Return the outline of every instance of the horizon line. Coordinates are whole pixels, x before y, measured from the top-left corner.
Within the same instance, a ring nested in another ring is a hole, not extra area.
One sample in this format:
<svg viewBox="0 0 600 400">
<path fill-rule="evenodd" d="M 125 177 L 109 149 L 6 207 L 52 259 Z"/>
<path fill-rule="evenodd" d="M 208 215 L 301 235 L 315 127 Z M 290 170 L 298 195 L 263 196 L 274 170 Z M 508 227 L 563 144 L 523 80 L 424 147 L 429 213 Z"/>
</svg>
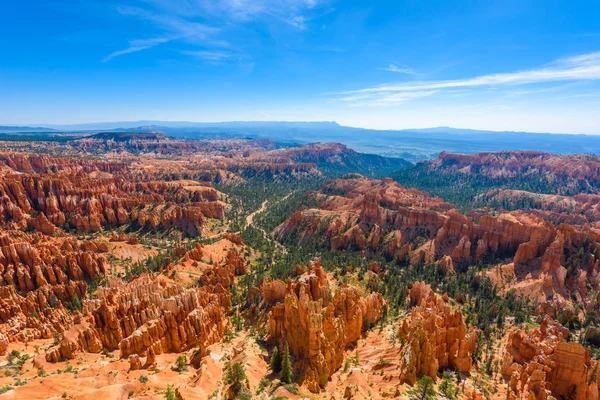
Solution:
<svg viewBox="0 0 600 400">
<path fill-rule="evenodd" d="M 200 124 L 225 124 L 252 123 L 256 124 L 263 123 L 278 123 L 283 124 L 287 123 L 302 124 L 334 124 L 343 128 L 359 129 L 383 132 L 398 131 L 411 131 L 440 129 L 463 130 L 478 132 L 503 133 L 549 134 L 554 135 L 570 135 L 599 136 L 600 132 L 596 133 L 566 132 L 541 132 L 521 130 L 507 130 L 481 129 L 465 127 L 446 126 L 448 125 L 402 128 L 398 128 L 380 129 L 358 126 L 345 125 L 334 120 L 316 120 L 310 121 L 288 120 L 234 120 L 212 121 L 167 120 L 150 120 L 138 119 L 140 120 L 118 121 L 86 122 L 59 124 L 61 123 L 48 124 L 44 123 L 28 124 L 29 123 L 8 124 L 0 123 L 0 127 L 21 128 L 33 128 L 51 129 L 60 132 L 72 132 L 90 130 L 102 130 L 131 129 L 140 128 L 146 125 L 154 125 L 154 123 Z M 74 128 L 78 126 L 110 124 L 135 124 L 140 122 L 141 125 L 130 128 L 121 127 L 103 128 Z M 73 127 L 73 130 L 68 130 L 67 127 Z M 15 132 L 18 133 L 24 133 L 27 131 Z M 180 126 L 179 128 L 183 128 L 186 126 Z M 188 128 L 194 128 L 192 125 Z M 168 128 L 170 126 L 162 126 Z"/>
</svg>

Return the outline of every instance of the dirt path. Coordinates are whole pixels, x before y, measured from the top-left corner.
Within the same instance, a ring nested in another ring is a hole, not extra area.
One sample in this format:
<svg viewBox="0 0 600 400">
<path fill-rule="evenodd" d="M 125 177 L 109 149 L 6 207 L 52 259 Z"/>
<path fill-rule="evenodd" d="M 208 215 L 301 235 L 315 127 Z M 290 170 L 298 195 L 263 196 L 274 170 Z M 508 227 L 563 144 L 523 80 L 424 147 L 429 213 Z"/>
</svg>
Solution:
<svg viewBox="0 0 600 400">
<path fill-rule="evenodd" d="M 256 215 L 265 211 L 269 202 L 268 200 L 264 200 L 260 208 L 256 210 L 250 214 L 246 217 L 246 226 L 247 226 L 251 225 L 255 216 Z M 282 199 L 283 200 L 286 198 Z"/>
<path fill-rule="evenodd" d="M 254 211 L 245 218 L 245 224 L 244 229 L 253 224 L 254 218 L 257 215 L 265 211 L 269 204 L 269 200 L 264 200 L 260 208 Z M 220 238 L 222 239 L 223 233 L 217 233 L 210 236 L 203 238 L 210 240 Z M 268 238 L 268 233 L 260 227 L 256 226 L 254 227 L 261 232 L 265 238 Z M 276 202 L 277 203 L 285 200 L 291 196 L 293 192 L 291 192 Z M 285 248 L 280 244 L 276 242 L 277 247 L 278 247 L 285 252 Z M 237 231 L 232 233 L 240 235 L 241 231 Z"/>
<path fill-rule="evenodd" d="M 252 224 L 253 221 L 255 216 L 260 213 L 264 212 L 267 208 L 269 201 L 265 200 L 262 204 L 260 208 L 256 210 L 246 217 L 246 227 Z M 291 192 L 279 200 L 276 201 L 275 204 L 284 201 L 291 196 L 293 192 Z M 266 235 L 267 233 L 263 231 L 263 229 L 258 227 L 254 227 L 262 231 Z"/>
<path fill-rule="evenodd" d="M 270 238 L 268 233 L 261 227 L 255 225 L 254 228 L 260 231 L 264 238 L 275 243 L 276 248 L 284 254 L 288 253 L 287 252 L 287 248 L 277 241 Z M 255 216 L 260 213 L 265 211 L 270 201 L 266 200 L 262 203 L 261 207 L 246 217 L 246 227 L 250 226 L 253 221 Z M 291 196 L 293 192 L 291 192 L 276 202 L 277 203 L 284 201 Z"/>
</svg>

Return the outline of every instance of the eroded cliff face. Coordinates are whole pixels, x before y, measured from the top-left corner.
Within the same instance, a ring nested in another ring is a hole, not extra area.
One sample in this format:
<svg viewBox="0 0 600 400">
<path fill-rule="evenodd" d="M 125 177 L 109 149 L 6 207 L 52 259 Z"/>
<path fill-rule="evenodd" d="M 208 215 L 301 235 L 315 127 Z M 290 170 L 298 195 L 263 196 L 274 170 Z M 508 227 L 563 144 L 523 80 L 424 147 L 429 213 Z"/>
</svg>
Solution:
<svg viewBox="0 0 600 400">
<path fill-rule="evenodd" d="M 106 245 L 98 242 L 77 240 L 72 238 L 50 238 L 39 233 L 30 234 L 19 231 L 4 231 L 0 235 L 0 293 L 0 333 L 4 334 L 9 341 L 26 341 L 41 338 L 52 338 L 55 334 L 70 328 L 72 320 L 64 305 L 84 299 L 87 289 L 86 283 L 102 277 L 106 272 L 108 263 L 103 254 L 106 250 Z"/>
<path fill-rule="evenodd" d="M 390 180 L 375 180 L 362 178 L 340 179 L 327 184 L 319 191 L 308 194 L 317 201 L 317 208 L 299 210 L 272 232 L 275 238 L 284 241 L 325 246 L 333 250 L 344 250 L 383 254 L 390 258 L 402 258 L 410 256 L 410 263 L 429 262 L 440 262 L 445 270 L 454 271 L 458 265 L 476 262 L 506 265 L 501 276 L 495 277 L 496 281 L 507 290 L 521 282 L 526 282 L 526 289 L 517 290 L 518 294 L 530 297 L 540 305 L 540 311 L 551 312 L 558 307 L 570 307 L 571 296 L 575 294 L 586 298 L 585 282 L 590 282 L 595 288 L 599 283 L 597 253 L 600 249 L 600 231 L 587 225 L 579 226 L 564 224 L 556 225 L 540 217 L 524 211 L 490 213 L 477 215 L 477 220 L 461 214 L 449 204 L 414 189 L 403 188 Z"/>
<path fill-rule="evenodd" d="M 0 223 L 19 229 L 31 228 L 46 234 L 52 234 L 60 228 L 74 228 L 80 232 L 97 232 L 105 228 L 115 227 L 128 224 L 147 229 L 161 229 L 176 228 L 190 235 L 196 236 L 202 232 L 205 217 L 222 219 L 224 215 L 224 205 L 218 201 L 220 194 L 212 188 L 200 185 L 192 185 L 186 182 L 167 182 L 141 181 L 134 179 L 129 170 L 118 165 L 100 163 L 96 171 L 87 165 L 81 166 L 77 164 L 70 168 L 47 174 L 7 173 L 0 183 Z M 26 170 L 44 169 L 15 166 Z M 29 159 L 21 156 L 21 163 Z M 28 156 L 34 161 L 35 156 Z"/>
<path fill-rule="evenodd" d="M 270 150 L 279 147 L 269 139 L 257 140 L 229 139 L 223 140 L 189 140 L 170 137 L 162 133 L 154 132 L 143 133 L 139 132 L 103 132 L 97 134 L 68 141 L 66 146 L 82 153 L 94 153 L 137 154 L 149 156 L 157 155 L 173 157 L 188 156 L 198 153 L 221 152 L 225 151 L 236 152 L 249 152 L 259 150 Z"/>
<path fill-rule="evenodd" d="M 561 155 L 551 154 L 534 151 L 506 151 L 504 152 L 486 152 L 474 154 L 457 154 L 442 152 L 438 157 L 429 163 L 429 169 L 438 169 L 442 172 L 458 172 L 464 174 L 475 174 L 490 178 L 513 178 L 526 175 L 538 175 L 543 176 L 550 182 L 562 180 L 561 185 L 568 185 L 570 181 L 573 185 L 597 186 L 600 182 L 600 160 L 598 156 L 578 154 L 568 155 Z"/>
<path fill-rule="evenodd" d="M 438 371 L 449 368 L 465 373 L 469 373 L 473 367 L 472 362 L 472 355 L 477 343 L 477 338 L 480 332 L 474 328 L 467 329 L 460 310 L 450 305 L 448 297 L 443 297 L 432 291 L 431 286 L 418 282 L 412 285 L 410 292 L 411 303 L 416 305 L 411 310 L 410 317 L 401 322 L 398 332 L 399 339 L 403 343 L 399 353 L 406 355 L 400 360 L 400 381 L 414 385 L 418 378 L 425 375 L 436 379 Z"/>
<path fill-rule="evenodd" d="M 69 359 L 78 351 L 97 353 L 105 349 L 112 351 L 118 349 L 122 358 L 133 358 L 146 357 L 145 365 L 150 366 L 155 355 L 167 352 L 181 352 L 196 346 L 203 352 L 209 345 L 222 340 L 225 329 L 230 299 L 229 289 L 232 283 L 236 267 L 233 265 L 215 266 L 204 273 L 199 287 L 187 288 L 169 282 L 162 276 L 143 274 L 127 284 L 117 279 L 111 278 L 106 286 L 98 289 L 96 299 L 84 301 L 82 315 L 76 316 L 74 326 L 66 332 L 60 344 L 47 352 L 46 359 L 51 362 Z"/>
<path fill-rule="evenodd" d="M 71 157 L 63 157 L 57 158 L 43 154 L 22 153 L 14 152 L 2 152 L 0 155 L 0 170 L 3 173 L 16 171 L 17 172 L 31 174 L 47 174 L 59 172 L 64 172 L 75 173 L 82 170 L 86 173 L 101 172 L 109 173 L 126 171 L 127 163 L 121 162 L 105 161 Z"/>
<path fill-rule="evenodd" d="M 337 143 L 321 143 L 289 148 L 282 148 L 269 140 L 243 140 L 239 139 L 219 140 L 180 140 L 156 133 L 122 133 L 110 132 L 70 141 L 64 147 L 82 153 L 88 152 L 94 154 L 101 153 L 110 154 L 116 158 L 121 157 L 132 159 L 139 157 L 147 159 L 159 155 L 174 161 L 169 168 L 166 163 L 158 162 L 154 164 L 173 179 L 182 179 L 183 175 L 192 176 L 196 179 L 224 182 L 230 182 L 242 179 L 247 176 L 263 176 L 269 178 L 290 177 L 297 178 L 322 176 L 321 168 L 328 168 L 348 170 L 358 167 L 365 167 L 364 162 L 357 153 L 345 146 Z M 375 164 L 375 168 L 382 167 L 395 170 L 407 165 L 406 162 L 371 156 L 368 161 Z M 142 175 L 149 171 L 140 171 Z"/>
<path fill-rule="evenodd" d="M 589 350 L 578 343 L 565 341 L 570 332 L 561 325 L 549 318 L 545 318 L 539 328 L 524 330 L 515 329 L 508 336 L 501 371 L 504 376 L 509 382 L 509 388 L 508 399 L 530 399 L 543 400 L 553 398 L 571 398 L 579 400 L 588 399 L 594 400 L 599 398 L 598 380 L 600 372 L 598 368 L 598 361 L 591 360 Z"/>
<path fill-rule="evenodd" d="M 527 208 L 528 212 L 553 223 L 556 225 L 563 223 L 574 225 L 584 225 L 589 224 L 594 228 L 600 228 L 600 196 L 597 194 L 580 193 L 573 196 L 564 196 L 552 194 L 545 194 L 537 193 L 521 190 L 499 189 L 493 189 L 475 197 L 475 203 L 493 206 L 497 208 L 511 209 Z M 478 214 L 482 211 L 476 210 L 473 214 Z"/>
<path fill-rule="evenodd" d="M 283 294 L 283 282 L 278 281 L 266 283 L 263 287 L 263 296 L 268 303 L 276 302 L 269 314 L 269 338 L 280 346 L 287 342 L 295 362 L 295 370 L 300 374 L 299 379 L 313 392 L 319 392 L 327 383 L 330 376 L 342 366 L 344 350 L 356 343 L 367 327 L 373 325 L 381 316 L 383 300 L 380 294 L 372 293 L 365 297 L 360 296 L 357 289 L 343 285 L 335 288 L 330 285 L 325 272 L 317 260 L 308 265 L 308 270 L 295 281 L 289 281 Z"/>
<path fill-rule="evenodd" d="M 224 204 L 220 201 L 223 196 L 209 185 L 211 181 L 228 182 L 242 181 L 246 175 L 263 175 L 273 179 L 282 176 L 298 178 L 305 176 L 322 176 L 317 163 L 345 166 L 344 160 L 354 154 L 350 149 L 338 144 L 319 144 L 290 149 L 274 149 L 268 144 L 256 147 L 247 141 L 235 141 L 219 151 L 218 143 L 205 143 L 205 147 L 198 142 L 174 141 L 181 144 L 182 153 L 169 154 L 169 160 L 129 157 L 122 158 L 114 154 L 108 158 L 112 161 L 88 160 L 71 157 L 54 158 L 49 156 L 13 152 L 0 154 L 0 223 L 15 229 L 34 229 L 49 235 L 60 229 L 74 229 L 80 232 L 98 232 L 104 229 L 126 225 L 151 230 L 174 228 L 195 237 L 202 233 L 205 218 L 224 219 Z M 151 140 L 136 138 L 151 147 L 160 145 Z M 95 139 L 82 139 L 81 143 L 94 142 Z M 130 139 L 114 143 L 130 143 Z M 139 144 L 140 150 L 146 149 L 145 145 Z"/>
</svg>

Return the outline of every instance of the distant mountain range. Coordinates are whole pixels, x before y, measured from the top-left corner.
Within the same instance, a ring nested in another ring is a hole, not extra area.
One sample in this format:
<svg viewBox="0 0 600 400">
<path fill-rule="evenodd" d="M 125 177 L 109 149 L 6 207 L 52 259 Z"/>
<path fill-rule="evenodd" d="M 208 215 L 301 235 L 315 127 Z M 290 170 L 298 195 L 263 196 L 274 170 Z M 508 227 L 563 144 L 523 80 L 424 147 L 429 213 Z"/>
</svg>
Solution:
<svg viewBox="0 0 600 400">
<path fill-rule="evenodd" d="M 0 133 L 10 133 L 33 132 L 55 132 L 55 130 L 50 128 L 42 127 L 19 126 L 4 126 L 0 125 Z"/>
<path fill-rule="evenodd" d="M 270 139 L 283 144 L 290 145 L 318 142 L 341 142 L 359 152 L 376 154 L 391 157 L 400 157 L 413 162 L 434 158 L 442 151 L 458 153 L 473 153 L 487 151 L 520 150 L 535 150 L 558 154 L 583 153 L 600 154 L 600 136 L 588 135 L 537 133 L 521 132 L 501 132 L 441 127 L 422 129 L 394 130 L 377 130 L 346 127 L 333 122 L 229 122 L 209 123 L 157 121 L 145 121 L 93 123 L 70 125 L 44 125 L 40 127 L 16 126 L 0 126 L 0 133 L 11 136 L 25 132 L 47 134 L 51 136 L 68 133 L 84 134 L 103 131 L 154 132 L 164 133 L 174 137 L 196 139 L 219 138 L 237 138 Z"/>
</svg>

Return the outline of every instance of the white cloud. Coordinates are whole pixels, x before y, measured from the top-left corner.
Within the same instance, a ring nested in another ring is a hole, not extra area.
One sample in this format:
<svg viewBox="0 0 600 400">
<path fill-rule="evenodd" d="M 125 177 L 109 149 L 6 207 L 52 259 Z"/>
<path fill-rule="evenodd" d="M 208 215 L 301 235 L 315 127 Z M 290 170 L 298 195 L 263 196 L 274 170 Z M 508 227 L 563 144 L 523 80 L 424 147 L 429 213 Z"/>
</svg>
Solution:
<svg viewBox="0 0 600 400">
<path fill-rule="evenodd" d="M 469 89 L 481 87 L 492 88 L 533 84 L 538 83 L 600 80 L 600 52 L 596 52 L 567 58 L 563 58 L 536 69 L 506 73 L 486 75 L 463 79 L 440 81 L 424 81 L 409 83 L 391 84 L 340 93 L 343 97 L 338 100 L 352 103 L 359 95 L 362 101 L 370 100 L 375 103 L 380 104 L 387 102 L 394 104 L 394 99 L 398 93 L 414 93 L 419 92 L 425 95 L 432 95 L 439 92 L 460 88 Z"/>
<path fill-rule="evenodd" d="M 164 32 L 161 34 L 169 39 L 159 43 L 134 44 L 143 41 L 135 40 L 129 42 L 129 47 L 122 50 L 116 51 L 105 57 L 104 62 L 109 61 L 116 57 L 148 49 L 168 41 L 183 41 L 189 44 L 205 47 L 218 48 L 230 47 L 230 43 L 218 38 L 221 32 L 234 24 L 252 22 L 267 18 L 281 22 L 298 30 L 305 30 L 318 9 L 329 0 L 143 0 L 146 4 L 145 8 L 125 6 L 117 6 L 117 10 L 120 14 L 136 17 L 153 23 Z M 204 59 L 214 61 L 209 57 L 198 56 L 194 51 L 184 53 Z M 222 61 L 228 57 L 221 57 Z"/>
<path fill-rule="evenodd" d="M 228 59 L 234 57 L 234 54 L 226 52 L 220 51 L 200 50 L 198 51 L 184 51 L 181 53 L 188 55 L 196 57 L 205 60 L 215 62 L 220 62 Z"/>
<path fill-rule="evenodd" d="M 212 11 L 215 15 L 219 15 L 236 20 L 252 20 L 267 16 L 271 17 L 300 30 L 306 30 L 311 19 L 311 11 L 316 9 L 325 2 L 322 0 L 224 0 L 220 1 L 206 0 L 199 0 L 197 1 L 207 9 Z"/>
<path fill-rule="evenodd" d="M 160 44 L 165 43 L 172 39 L 166 38 L 152 38 L 150 39 L 133 40 L 129 42 L 129 47 L 125 49 L 118 51 L 113 52 L 104 58 L 103 62 L 107 62 L 111 60 L 116 57 L 123 55 L 141 51 L 154 47 Z"/>
<path fill-rule="evenodd" d="M 410 67 L 402 65 L 399 65 L 395 63 L 390 63 L 387 67 L 381 68 L 380 69 L 382 70 L 399 73 L 410 74 L 416 74 L 416 72 Z"/>
<path fill-rule="evenodd" d="M 174 39 L 184 39 L 190 41 L 209 41 L 220 32 L 220 29 L 200 22 L 192 21 L 173 15 L 160 13 L 156 13 L 143 9 L 135 7 L 120 6 L 116 8 L 118 12 L 124 15 L 134 16 L 154 23 L 161 29 L 170 35 Z"/>
<path fill-rule="evenodd" d="M 429 91 L 424 91 L 404 92 L 389 94 L 385 96 L 374 98 L 368 95 L 352 95 L 338 99 L 345 102 L 347 102 L 353 106 L 382 106 L 402 104 L 414 100 L 425 97 L 431 96 L 439 92 L 438 90 L 431 90 Z"/>
<path fill-rule="evenodd" d="M 265 16 L 269 16 L 300 29 L 305 29 L 308 18 L 306 13 L 317 8 L 326 2 L 322 0 L 146 0 L 147 3 L 160 10 L 188 18 L 208 16 L 230 22 L 251 21 Z"/>
</svg>

